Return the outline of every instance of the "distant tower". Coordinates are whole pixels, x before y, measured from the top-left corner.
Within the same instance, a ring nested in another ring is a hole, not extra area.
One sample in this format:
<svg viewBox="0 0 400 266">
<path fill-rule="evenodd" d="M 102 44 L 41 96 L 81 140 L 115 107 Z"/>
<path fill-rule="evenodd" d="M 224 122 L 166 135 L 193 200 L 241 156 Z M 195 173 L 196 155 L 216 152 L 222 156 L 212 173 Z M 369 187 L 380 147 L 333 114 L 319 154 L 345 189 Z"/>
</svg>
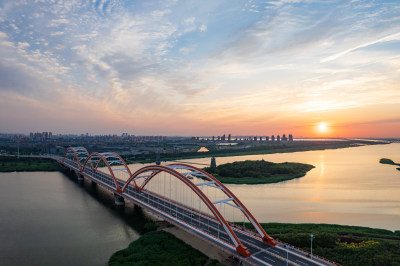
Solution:
<svg viewBox="0 0 400 266">
<path fill-rule="evenodd" d="M 277 135 L 277 142 L 280 142 L 280 135 Z"/>
<path fill-rule="evenodd" d="M 269 142 L 269 136 L 266 136 L 266 142 Z"/>
<path fill-rule="evenodd" d="M 271 137 L 271 141 L 274 142 L 275 140 L 275 136 L 273 134 Z"/>
<path fill-rule="evenodd" d="M 231 134 L 229 134 L 228 137 L 228 142 L 231 142 Z"/>
<path fill-rule="evenodd" d="M 160 153 L 158 152 L 157 151 L 156 158 L 156 165 L 160 165 L 161 163 L 160 157 Z"/>
<path fill-rule="evenodd" d="M 215 141 L 215 136 L 212 136 L 212 141 Z"/>
<path fill-rule="evenodd" d="M 289 142 L 293 142 L 293 138 L 292 134 L 289 134 Z"/>
<path fill-rule="evenodd" d="M 216 166 L 216 161 L 215 157 L 212 157 L 211 159 L 210 168 L 215 168 Z"/>
<path fill-rule="evenodd" d="M 282 142 L 286 142 L 287 140 L 287 138 L 285 134 L 283 134 L 282 139 L 281 138 Z"/>
</svg>

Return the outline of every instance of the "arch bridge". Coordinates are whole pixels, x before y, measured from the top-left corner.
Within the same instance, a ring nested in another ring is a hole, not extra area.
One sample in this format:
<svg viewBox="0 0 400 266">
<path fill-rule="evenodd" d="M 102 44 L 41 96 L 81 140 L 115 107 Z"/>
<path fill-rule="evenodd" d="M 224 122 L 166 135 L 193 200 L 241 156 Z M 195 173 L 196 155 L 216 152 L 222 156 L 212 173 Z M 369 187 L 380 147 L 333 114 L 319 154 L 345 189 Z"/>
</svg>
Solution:
<svg viewBox="0 0 400 266">
<path fill-rule="evenodd" d="M 111 191 L 123 201 L 123 199 L 129 200 L 173 224 L 216 245 L 226 251 L 230 252 L 251 264 L 260 265 L 285 265 L 289 263 L 293 264 L 295 259 L 301 261 L 300 265 L 327 265 L 316 260 L 312 260 L 294 249 L 282 248 L 283 244 L 276 241 L 268 235 L 248 209 L 231 190 L 214 177 L 203 170 L 187 164 L 179 163 L 174 163 L 166 165 L 147 165 L 143 167 L 130 166 L 137 169 L 131 170 L 125 161 L 116 152 L 94 152 L 90 153 L 83 147 L 69 147 L 62 158 L 55 159 L 64 166 L 87 178 Z M 245 222 L 251 223 L 252 230 L 244 228 Z"/>
</svg>

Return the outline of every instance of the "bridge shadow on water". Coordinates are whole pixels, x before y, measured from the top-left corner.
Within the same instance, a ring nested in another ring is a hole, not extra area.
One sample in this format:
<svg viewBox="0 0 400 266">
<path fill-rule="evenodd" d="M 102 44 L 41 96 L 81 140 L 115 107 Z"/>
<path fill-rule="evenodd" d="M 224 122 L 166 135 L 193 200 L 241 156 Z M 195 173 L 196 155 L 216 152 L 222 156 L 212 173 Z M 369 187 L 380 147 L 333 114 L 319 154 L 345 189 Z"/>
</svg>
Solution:
<svg viewBox="0 0 400 266">
<path fill-rule="evenodd" d="M 78 179 L 74 172 L 66 170 L 61 172 L 67 177 L 65 179 L 75 184 L 78 188 L 83 190 L 83 192 L 89 195 L 108 210 L 113 216 L 117 217 L 123 221 L 140 235 L 146 233 L 149 229 L 154 227 L 154 217 L 150 214 L 146 212 L 140 207 L 136 205 L 129 201 L 125 201 L 125 206 L 120 206 L 115 204 L 115 199 L 113 193 L 107 190 L 87 179 L 79 180 Z"/>
</svg>

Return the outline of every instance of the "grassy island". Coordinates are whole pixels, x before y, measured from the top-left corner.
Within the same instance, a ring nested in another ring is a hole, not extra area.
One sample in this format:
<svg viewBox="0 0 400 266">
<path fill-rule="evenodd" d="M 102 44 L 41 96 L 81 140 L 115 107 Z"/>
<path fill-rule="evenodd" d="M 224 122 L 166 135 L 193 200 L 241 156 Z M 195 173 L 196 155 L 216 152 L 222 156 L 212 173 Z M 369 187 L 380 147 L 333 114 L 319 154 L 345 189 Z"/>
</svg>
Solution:
<svg viewBox="0 0 400 266">
<path fill-rule="evenodd" d="M 132 242 L 128 247 L 113 254 L 108 263 L 109 266 L 124 265 L 169 265 L 173 266 L 196 265 L 200 266 L 205 265 L 209 258 L 204 254 L 167 232 L 163 231 L 152 231 L 143 235 L 137 240 Z M 221 265 L 217 261 L 213 260 L 208 265 Z"/>
<path fill-rule="evenodd" d="M 0 156 L 0 172 L 14 172 L 14 171 L 18 172 L 31 171 L 60 171 L 61 167 L 53 160 L 48 158 L 22 157 L 18 158 L 14 156 Z"/>
<path fill-rule="evenodd" d="M 210 167 L 204 168 L 205 171 L 211 174 L 223 183 L 238 184 L 256 184 L 275 183 L 292 179 L 304 176 L 308 171 L 315 167 L 311 165 L 299 163 L 291 163 L 287 162 L 283 163 L 276 163 L 268 162 L 263 160 L 259 161 L 250 161 L 245 161 L 223 164 L 216 167 Z"/>
</svg>

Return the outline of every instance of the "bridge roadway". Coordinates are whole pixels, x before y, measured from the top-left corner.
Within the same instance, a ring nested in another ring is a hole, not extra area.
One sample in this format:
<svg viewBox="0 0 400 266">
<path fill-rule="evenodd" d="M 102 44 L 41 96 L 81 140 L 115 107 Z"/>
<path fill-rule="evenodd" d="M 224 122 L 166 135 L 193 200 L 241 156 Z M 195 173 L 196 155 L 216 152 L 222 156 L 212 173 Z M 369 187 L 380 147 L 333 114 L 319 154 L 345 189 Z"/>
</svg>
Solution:
<svg viewBox="0 0 400 266">
<path fill-rule="evenodd" d="M 220 246 L 222 245 L 225 250 L 234 251 L 235 256 L 248 263 L 256 265 L 298 265 L 302 266 L 309 265 L 332 265 L 331 263 L 316 258 L 310 259 L 307 254 L 293 248 L 287 247 L 283 244 L 279 243 L 274 247 L 266 244 L 252 231 L 248 231 L 234 224 L 230 223 L 237 236 L 240 240 L 248 249 L 252 255 L 247 258 L 235 252 L 229 237 L 215 218 L 199 211 L 146 190 L 140 191 L 129 185 L 124 193 L 116 193 L 114 181 L 108 174 L 99 171 L 95 171 L 85 167 L 81 174 L 117 194 L 128 199 L 170 222 L 184 228 L 187 231 L 195 233 Z M 76 162 L 67 159 L 62 163 L 62 158 L 55 158 L 57 161 L 73 170 L 79 173 L 79 168 Z M 119 186 L 122 187 L 125 183 L 119 179 Z M 222 240 L 218 242 L 215 238 Z"/>
</svg>

